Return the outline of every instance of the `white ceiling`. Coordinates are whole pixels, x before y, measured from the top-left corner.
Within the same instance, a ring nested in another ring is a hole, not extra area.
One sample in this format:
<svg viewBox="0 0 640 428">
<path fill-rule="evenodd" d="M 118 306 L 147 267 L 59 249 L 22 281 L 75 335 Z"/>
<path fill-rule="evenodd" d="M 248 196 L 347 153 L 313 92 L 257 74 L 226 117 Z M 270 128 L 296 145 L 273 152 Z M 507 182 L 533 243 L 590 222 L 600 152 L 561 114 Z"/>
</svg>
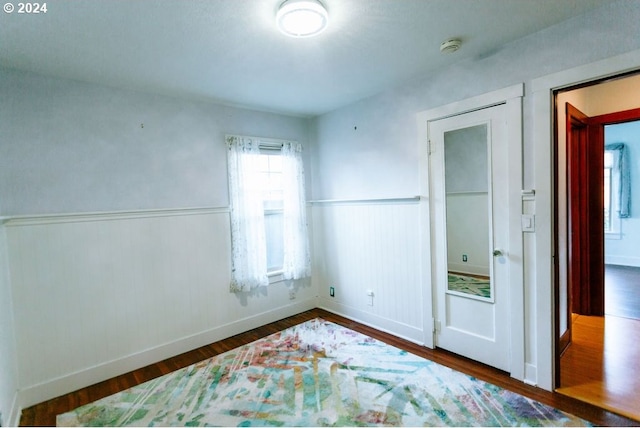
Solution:
<svg viewBox="0 0 640 428">
<path fill-rule="evenodd" d="M 604 0 L 322 0 L 331 15 L 328 29 L 316 38 L 294 39 L 281 34 L 274 26 L 275 14 L 281 0 L 47 0 L 47 14 L 32 15 L 0 13 L 0 66 L 33 71 L 39 73 L 124 88 L 190 98 L 302 116 L 318 115 L 379 92 L 413 77 L 467 58 L 483 55 L 504 44 L 609 2 Z M 439 43 L 454 36 L 464 41 L 461 51 L 448 55 L 439 54 Z"/>
</svg>

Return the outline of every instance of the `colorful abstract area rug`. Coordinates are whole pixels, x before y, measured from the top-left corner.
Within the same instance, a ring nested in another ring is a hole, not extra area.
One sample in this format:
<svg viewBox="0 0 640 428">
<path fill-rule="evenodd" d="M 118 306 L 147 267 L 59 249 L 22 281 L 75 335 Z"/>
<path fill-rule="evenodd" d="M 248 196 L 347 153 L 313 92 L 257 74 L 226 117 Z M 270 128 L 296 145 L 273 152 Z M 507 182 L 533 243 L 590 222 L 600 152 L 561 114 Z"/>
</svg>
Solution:
<svg viewBox="0 0 640 428">
<path fill-rule="evenodd" d="M 484 279 L 468 276 L 457 274 L 448 273 L 448 290 L 459 292 L 481 297 L 489 298 L 491 297 L 490 284 L 489 279 Z"/>
<path fill-rule="evenodd" d="M 58 416 L 57 426 L 590 426 L 587 422 L 566 413 L 437 364 L 324 320 L 317 319 L 299 325 Z"/>
</svg>

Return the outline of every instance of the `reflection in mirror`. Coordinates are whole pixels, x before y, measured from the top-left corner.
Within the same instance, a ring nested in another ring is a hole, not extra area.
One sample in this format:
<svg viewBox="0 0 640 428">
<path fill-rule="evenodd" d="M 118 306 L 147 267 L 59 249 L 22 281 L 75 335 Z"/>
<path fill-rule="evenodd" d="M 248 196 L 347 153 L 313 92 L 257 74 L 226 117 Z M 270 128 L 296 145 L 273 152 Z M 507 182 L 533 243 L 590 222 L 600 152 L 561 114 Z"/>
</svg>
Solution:
<svg viewBox="0 0 640 428">
<path fill-rule="evenodd" d="M 490 208 L 488 155 L 489 151 L 487 125 L 483 124 L 465 128 L 444 132 L 445 182 L 446 208 L 448 291 L 454 294 L 460 293 L 469 297 L 488 299 L 492 299 L 492 290 L 490 278 L 490 265 L 491 261 L 490 250 Z"/>
</svg>

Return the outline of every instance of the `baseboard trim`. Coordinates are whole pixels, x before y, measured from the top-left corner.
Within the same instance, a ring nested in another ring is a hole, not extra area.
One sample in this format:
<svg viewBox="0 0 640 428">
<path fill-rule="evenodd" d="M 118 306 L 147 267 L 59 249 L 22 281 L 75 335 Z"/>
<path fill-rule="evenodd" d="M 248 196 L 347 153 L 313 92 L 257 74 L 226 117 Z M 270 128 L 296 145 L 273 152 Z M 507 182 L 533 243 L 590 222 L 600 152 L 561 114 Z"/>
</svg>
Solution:
<svg viewBox="0 0 640 428">
<path fill-rule="evenodd" d="M 524 383 L 533 386 L 538 386 L 537 377 L 537 368 L 535 365 L 529 364 L 525 364 L 525 377 L 523 380 Z"/>
<path fill-rule="evenodd" d="M 636 267 L 640 267 L 640 258 L 636 257 L 621 256 L 617 256 L 605 255 L 605 264 L 617 265 L 626 266 Z"/>
<path fill-rule="evenodd" d="M 329 299 L 320 297 L 317 302 L 318 308 L 323 309 L 368 326 L 420 345 L 424 346 L 424 334 L 423 329 L 415 327 L 375 315 L 343 304 L 330 301 Z"/>
<path fill-rule="evenodd" d="M 100 382 L 165 359 L 270 323 L 317 307 L 316 298 L 310 298 L 213 328 L 178 340 L 85 369 L 42 383 L 19 390 L 17 400 L 22 409 Z M 18 426 L 11 421 L 10 426 Z"/>
</svg>

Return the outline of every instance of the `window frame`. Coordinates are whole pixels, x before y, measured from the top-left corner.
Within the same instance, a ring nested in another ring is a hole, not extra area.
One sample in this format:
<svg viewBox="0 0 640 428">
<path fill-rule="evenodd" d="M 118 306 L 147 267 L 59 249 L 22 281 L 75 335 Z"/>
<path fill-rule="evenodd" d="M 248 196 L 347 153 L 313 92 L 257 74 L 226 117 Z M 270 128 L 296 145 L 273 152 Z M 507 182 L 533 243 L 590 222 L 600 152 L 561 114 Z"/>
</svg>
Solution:
<svg viewBox="0 0 640 428">
<path fill-rule="evenodd" d="M 280 156 L 283 144 L 280 142 L 260 141 L 259 145 L 260 155 Z M 267 266 L 267 276 L 269 280 L 269 284 L 271 284 L 284 281 L 284 267 L 282 266 L 274 270 L 269 270 L 269 266 Z M 282 206 L 279 208 L 264 208 L 265 223 L 266 225 L 266 217 L 270 215 L 284 214 L 284 210 Z M 268 250 L 267 252 L 267 258 L 268 256 Z"/>
</svg>

